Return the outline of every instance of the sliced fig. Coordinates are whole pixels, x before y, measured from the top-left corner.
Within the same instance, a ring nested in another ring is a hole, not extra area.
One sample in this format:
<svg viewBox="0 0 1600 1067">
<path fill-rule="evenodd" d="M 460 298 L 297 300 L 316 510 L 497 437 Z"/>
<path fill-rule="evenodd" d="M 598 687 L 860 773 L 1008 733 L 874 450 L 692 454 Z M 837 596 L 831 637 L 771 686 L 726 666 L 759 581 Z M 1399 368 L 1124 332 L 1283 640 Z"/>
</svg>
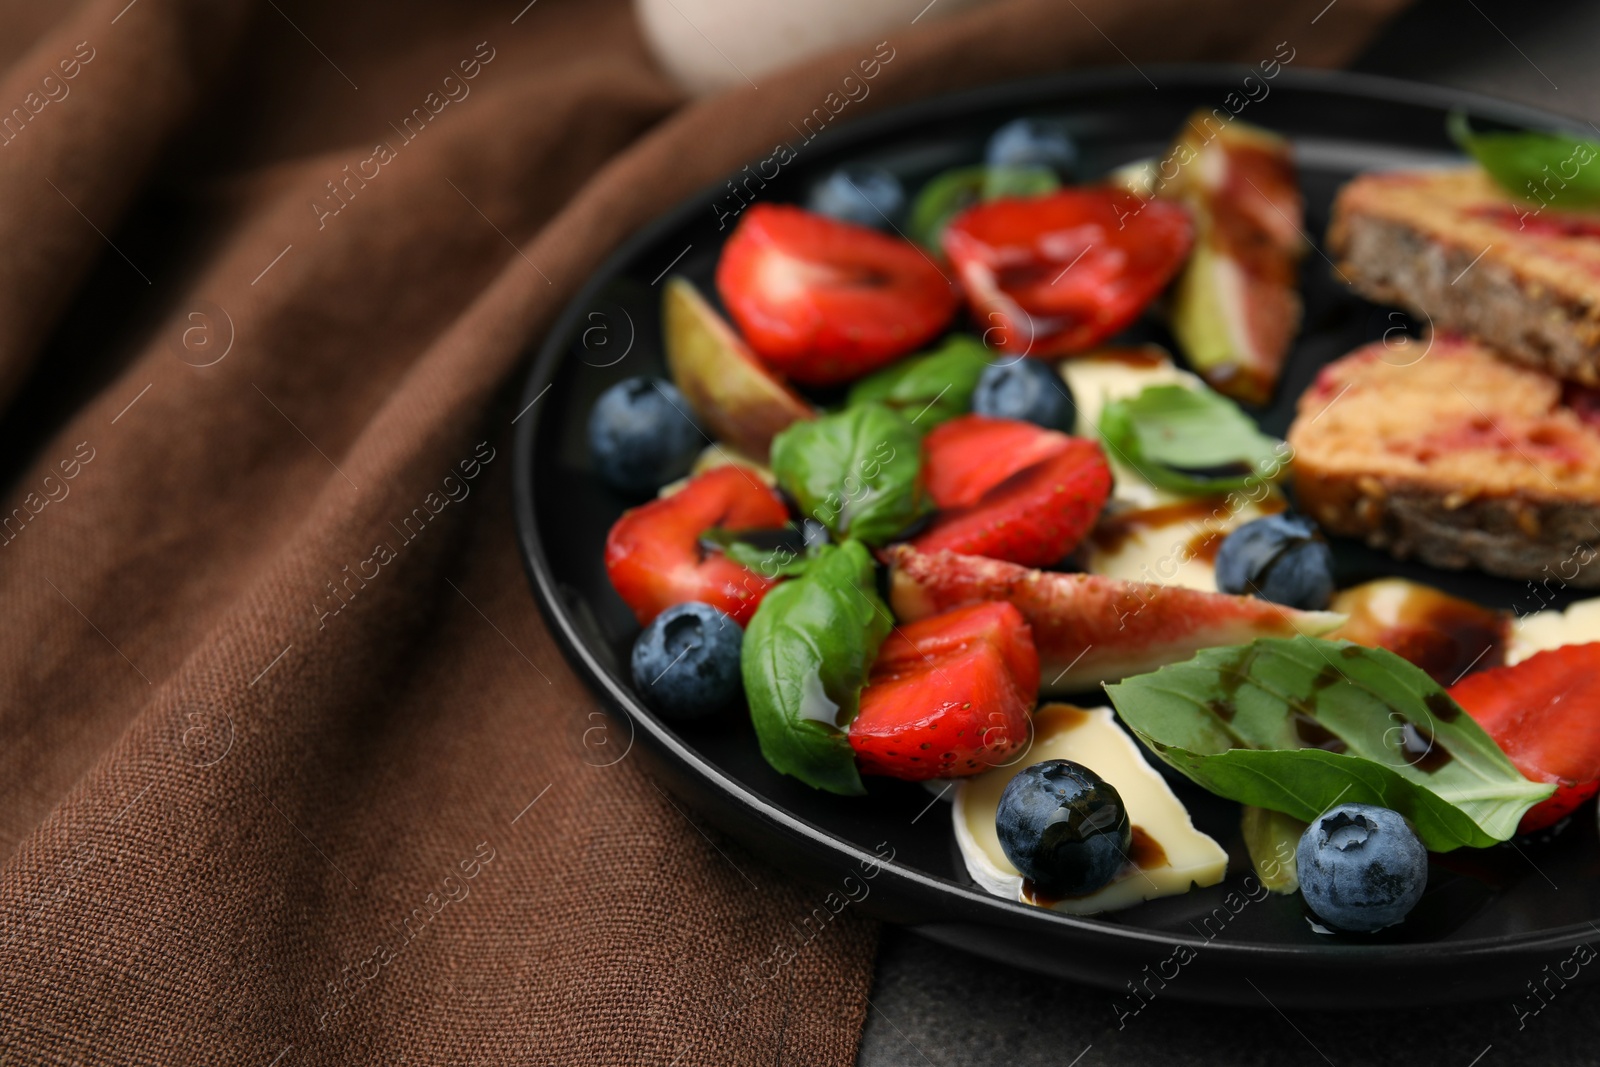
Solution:
<svg viewBox="0 0 1600 1067">
<path fill-rule="evenodd" d="M 765 464 L 772 437 L 796 420 L 814 418 L 812 407 L 757 360 L 751 349 L 688 281 L 676 277 L 668 281 L 663 298 L 663 328 L 666 360 L 671 376 L 701 422 L 719 440 Z"/>
<path fill-rule="evenodd" d="M 1304 211 L 1289 143 L 1274 133 L 1235 120 L 1221 126 L 1211 113 L 1201 111 L 1190 117 L 1171 153 L 1178 175 L 1159 189 L 1162 197 L 1180 200 L 1189 207 L 1197 228 L 1194 249 L 1175 287 L 1170 312 L 1171 328 L 1192 365 L 1214 388 L 1245 403 L 1263 404 L 1270 400 L 1299 323 L 1298 264 L 1307 246 L 1302 235 Z"/>
<path fill-rule="evenodd" d="M 891 605 L 900 620 L 915 620 L 967 604 L 999 599 L 1015 605 L 1032 627 L 1041 666 L 1041 694 L 1074 693 L 1187 659 L 1204 648 L 1246 643 L 1260 636 L 1324 635 L 1346 621 L 1339 613 L 1298 611 L 1252 597 L 1212 593 L 1168 585 L 1134 582 L 1083 573 L 1046 572 L 990 559 L 943 551 L 924 554 L 904 544 L 889 551 Z"/>
</svg>

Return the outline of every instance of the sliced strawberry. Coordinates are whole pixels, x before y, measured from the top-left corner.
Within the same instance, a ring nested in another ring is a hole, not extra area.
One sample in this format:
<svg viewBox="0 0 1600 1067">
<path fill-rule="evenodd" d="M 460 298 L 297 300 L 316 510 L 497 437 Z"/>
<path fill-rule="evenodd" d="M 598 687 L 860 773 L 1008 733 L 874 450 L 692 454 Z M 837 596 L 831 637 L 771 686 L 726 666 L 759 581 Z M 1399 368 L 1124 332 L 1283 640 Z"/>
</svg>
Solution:
<svg viewBox="0 0 1600 1067">
<path fill-rule="evenodd" d="M 1539 653 L 1513 666 L 1498 667 L 1470 675 L 1450 688 L 1450 695 L 1484 728 L 1518 769 L 1531 780 L 1558 784 L 1557 792 L 1526 812 L 1518 829 L 1524 833 L 1548 827 L 1600 790 L 1600 642 L 1562 647 Z"/>
<path fill-rule="evenodd" d="M 953 315 L 959 299 L 951 283 L 923 252 L 907 241 L 785 205 L 757 204 L 747 209 L 722 251 L 715 282 L 728 312 L 762 360 L 793 381 L 813 385 L 835 384 L 856 378 L 936 337 Z"/>
<path fill-rule="evenodd" d="M 924 479 L 927 490 L 937 506 L 946 510 L 975 504 L 982 495 L 1015 472 L 1062 451 L 1072 440 L 1066 435 L 1024 421 L 969 415 L 943 422 L 924 437 Z"/>
<path fill-rule="evenodd" d="M 1030 624 L 1041 663 L 1043 693 L 1074 693 L 1186 659 L 1204 648 L 1246 643 L 1261 636 L 1323 635 L 1345 619 L 1335 613 L 1298 611 L 1255 598 L 1128 581 L 1090 574 L 1045 572 L 995 560 L 947 552 L 926 553 L 903 544 L 889 550 L 891 604 L 898 618 L 917 621 L 958 606 L 1001 599 L 1017 607 Z"/>
<path fill-rule="evenodd" d="M 643 626 L 672 604 L 702 601 L 726 612 L 743 626 L 774 582 L 701 545 L 700 536 L 712 526 L 731 530 L 779 527 L 788 521 L 788 512 L 781 498 L 750 471 L 735 465 L 724 465 L 697 476 L 677 493 L 626 511 L 611 528 L 606 541 L 605 564 L 610 581 Z"/>
<path fill-rule="evenodd" d="M 848 735 L 862 772 L 912 780 L 967 776 L 1003 762 L 1027 740 L 1029 716 L 1038 696 L 1039 664 L 1028 625 L 1015 607 L 996 601 L 962 608 L 901 627 L 883 642 Z"/>
<path fill-rule="evenodd" d="M 971 415 L 945 422 L 924 439 L 924 476 L 932 498 L 944 510 L 913 543 L 922 551 L 949 550 L 1030 565 L 1048 565 L 1058 562 L 1090 532 L 1110 493 L 1113 477 L 1097 443 L 1021 422 Z"/>
<path fill-rule="evenodd" d="M 999 199 L 976 206 L 956 218 L 944 232 L 943 247 L 956 268 L 974 314 L 989 330 L 984 339 L 995 348 L 1035 357 L 1046 357 L 1090 348 L 1128 326 L 1163 289 L 1186 259 L 1193 239 L 1193 227 L 1186 209 L 1170 201 L 1140 198 L 1122 189 L 1086 186 L 1028 199 Z"/>
</svg>

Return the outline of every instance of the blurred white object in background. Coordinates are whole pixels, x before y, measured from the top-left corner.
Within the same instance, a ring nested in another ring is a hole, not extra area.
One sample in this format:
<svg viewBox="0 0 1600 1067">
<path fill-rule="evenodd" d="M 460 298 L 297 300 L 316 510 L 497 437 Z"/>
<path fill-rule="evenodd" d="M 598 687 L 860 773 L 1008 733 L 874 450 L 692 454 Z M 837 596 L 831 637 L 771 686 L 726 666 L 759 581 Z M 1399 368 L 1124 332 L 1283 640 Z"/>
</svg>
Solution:
<svg viewBox="0 0 1600 1067">
<path fill-rule="evenodd" d="M 635 8 L 645 37 L 661 66 L 685 89 L 699 96 L 746 83 L 757 87 L 763 74 L 855 40 L 870 45 L 886 38 L 890 43 L 913 24 L 931 21 L 993 0 L 785 0 L 635 0 Z"/>
</svg>

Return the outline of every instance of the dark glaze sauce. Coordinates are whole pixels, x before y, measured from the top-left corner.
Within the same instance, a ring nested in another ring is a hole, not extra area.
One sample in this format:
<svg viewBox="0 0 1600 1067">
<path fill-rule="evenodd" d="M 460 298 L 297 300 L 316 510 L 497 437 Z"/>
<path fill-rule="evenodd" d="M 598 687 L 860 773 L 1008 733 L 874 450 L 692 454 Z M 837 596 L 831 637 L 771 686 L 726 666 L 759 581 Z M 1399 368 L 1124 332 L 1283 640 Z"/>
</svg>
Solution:
<svg viewBox="0 0 1600 1067">
<path fill-rule="evenodd" d="M 1320 749 L 1328 752 L 1339 753 L 1345 752 L 1348 746 L 1343 740 L 1316 721 L 1313 717 L 1301 710 L 1295 710 L 1292 720 L 1296 735 L 1303 747 Z"/>
<path fill-rule="evenodd" d="M 1189 467 L 1167 463 L 1173 470 L 1192 477 L 1212 479 L 1237 478 L 1247 477 L 1255 470 L 1251 464 L 1241 461 L 1233 461 L 1228 463 L 1206 466 Z"/>
<path fill-rule="evenodd" d="M 1225 510 L 1224 497 L 1204 497 L 1149 509 L 1131 509 L 1109 513 L 1102 517 L 1090 535 L 1096 547 L 1108 552 L 1119 551 L 1130 539 L 1141 538 L 1145 532 L 1169 526 L 1199 521 L 1220 509 Z M 1206 536 L 1202 530 L 1200 537 Z"/>
<path fill-rule="evenodd" d="M 1345 680 L 1342 674 L 1332 663 L 1327 663 L 1319 672 L 1313 680 L 1313 693 L 1319 693 Z M 1341 650 L 1341 653 L 1351 651 L 1347 648 Z"/>
<path fill-rule="evenodd" d="M 1394 619 L 1380 618 L 1373 614 L 1361 586 L 1340 595 L 1331 607 L 1350 616 L 1350 622 L 1330 636 L 1345 638 L 1363 645 L 1388 649 L 1427 672 L 1437 682 L 1448 687 L 1468 672 L 1503 665 L 1510 627 L 1507 615 L 1423 586 L 1412 586 Z"/>
<path fill-rule="evenodd" d="M 1408 765 L 1431 775 L 1452 761 L 1452 756 L 1443 745 L 1437 744 L 1433 736 L 1424 727 L 1408 722 L 1402 728 L 1400 749 Z"/>
<path fill-rule="evenodd" d="M 1163 350 L 1155 346 L 1125 347 L 1109 348 L 1098 351 L 1093 355 L 1095 359 L 1116 362 L 1135 367 L 1148 368 L 1160 366 L 1168 362 L 1168 357 Z"/>
<path fill-rule="evenodd" d="M 1025 878 L 1022 887 L 1022 898 L 1024 902 L 1047 908 L 1051 908 L 1065 899 L 1074 899 L 1069 897 L 1056 897 L 1041 892 L 1031 880 Z"/>
<path fill-rule="evenodd" d="M 1170 861 L 1162 846 L 1142 827 L 1135 825 L 1131 828 L 1131 840 L 1128 856 L 1132 866 L 1145 871 L 1168 865 Z M 1094 894 L 1086 894 L 1078 896 L 1055 896 L 1043 892 L 1029 879 L 1024 879 L 1022 886 L 1022 898 L 1024 902 L 1048 908 L 1067 900 L 1081 900 Z M 1118 877 L 1128 870 L 1126 865 Z"/>
<path fill-rule="evenodd" d="M 1134 825 L 1131 832 L 1132 838 L 1128 857 L 1134 865 L 1141 869 L 1148 870 L 1168 865 L 1169 860 L 1163 848 L 1156 839 L 1141 827 Z"/>
<path fill-rule="evenodd" d="M 1454 721 L 1459 715 L 1461 709 L 1457 703 L 1445 693 L 1431 693 L 1425 699 L 1425 703 L 1429 711 L 1440 720 L 1448 723 Z"/>
<path fill-rule="evenodd" d="M 1220 534 L 1203 531 L 1195 535 L 1188 545 L 1189 558 L 1197 559 L 1209 564 L 1214 564 L 1222 543 L 1225 538 Z"/>
<path fill-rule="evenodd" d="M 1208 518 L 1213 520 L 1210 528 L 1202 527 L 1194 532 L 1187 544 L 1188 557 L 1212 563 L 1227 533 L 1219 528 L 1223 523 L 1231 520 L 1239 509 L 1229 504 L 1230 494 L 1221 494 L 1182 501 L 1158 507 L 1125 509 L 1103 515 L 1090 537 L 1097 548 L 1107 552 L 1117 552 L 1131 539 L 1143 539 L 1146 533 L 1172 526 L 1199 524 Z M 1264 516 L 1284 511 L 1287 505 L 1281 497 L 1268 495 L 1254 504 Z"/>
</svg>

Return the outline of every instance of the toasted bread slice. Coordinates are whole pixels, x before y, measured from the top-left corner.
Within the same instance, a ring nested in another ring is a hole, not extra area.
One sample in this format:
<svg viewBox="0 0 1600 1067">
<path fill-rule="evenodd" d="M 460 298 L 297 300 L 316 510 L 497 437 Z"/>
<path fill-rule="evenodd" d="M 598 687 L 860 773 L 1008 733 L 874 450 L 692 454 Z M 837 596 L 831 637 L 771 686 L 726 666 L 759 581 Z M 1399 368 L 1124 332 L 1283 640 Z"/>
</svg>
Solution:
<svg viewBox="0 0 1600 1067">
<path fill-rule="evenodd" d="M 1600 566 L 1589 566 L 1600 538 L 1600 432 L 1591 403 L 1567 401 L 1588 391 L 1502 359 L 1476 342 L 1442 333 L 1397 352 L 1381 343 L 1367 346 L 1325 367 L 1303 398 L 1287 439 L 1294 450 L 1295 493 L 1301 507 L 1332 533 L 1366 539 L 1368 544 L 1442 568 L 1475 568 L 1506 577 L 1557 580 L 1573 586 L 1600 587 Z"/>
<path fill-rule="evenodd" d="M 1328 233 L 1328 245 L 1344 277 L 1369 299 L 1406 308 L 1436 328 L 1471 335 L 1518 361 L 1563 378 L 1600 386 L 1600 212 L 1561 210 L 1510 196 L 1477 167 L 1455 170 L 1378 173 L 1359 176 L 1340 189 Z M 1551 205 L 1562 204 L 1557 190 Z"/>
</svg>

